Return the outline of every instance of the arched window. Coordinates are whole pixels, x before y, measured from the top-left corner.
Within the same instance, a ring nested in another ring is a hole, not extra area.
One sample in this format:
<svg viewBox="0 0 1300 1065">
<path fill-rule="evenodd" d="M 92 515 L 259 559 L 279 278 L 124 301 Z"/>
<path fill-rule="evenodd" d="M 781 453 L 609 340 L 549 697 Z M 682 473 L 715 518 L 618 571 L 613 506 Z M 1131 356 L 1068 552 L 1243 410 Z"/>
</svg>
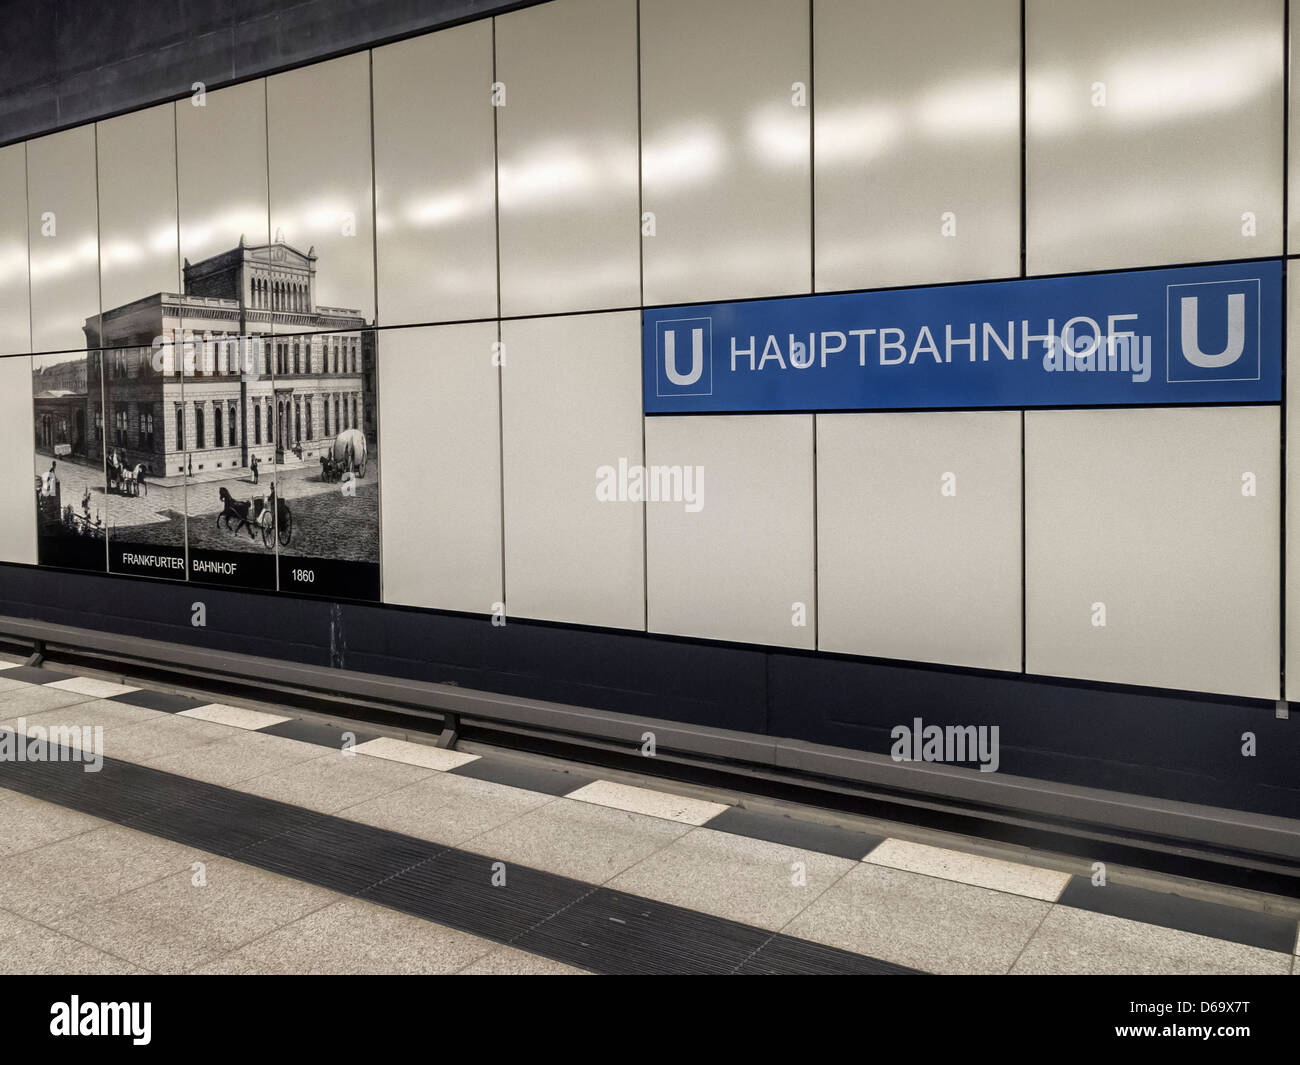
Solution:
<svg viewBox="0 0 1300 1065">
<path fill-rule="evenodd" d="M 306 429 L 306 439 L 309 440 L 313 439 L 313 430 L 312 407 L 310 397 L 305 400 L 305 406 L 304 417 Z"/>
<path fill-rule="evenodd" d="M 327 438 L 331 435 L 330 404 L 328 396 L 324 397 L 322 405 L 323 409 L 323 435 Z"/>
<path fill-rule="evenodd" d="M 175 447 L 177 451 L 184 451 L 186 447 L 186 438 L 183 405 L 177 404 L 175 408 L 175 434 L 176 438 Z"/>
<path fill-rule="evenodd" d="M 202 449 L 206 448 L 205 434 L 204 409 L 202 403 L 195 403 L 195 441 L 196 449 Z"/>
<path fill-rule="evenodd" d="M 238 422 L 237 409 L 236 404 L 232 402 L 229 407 L 228 436 L 228 445 L 232 447 L 238 446 Z"/>
<path fill-rule="evenodd" d="M 214 447 L 220 447 L 222 444 L 223 412 L 219 402 L 214 405 L 214 431 L 213 435 Z"/>
<path fill-rule="evenodd" d="M 261 415 L 261 407 L 259 405 L 254 407 L 254 443 L 259 446 L 262 442 Z"/>
</svg>

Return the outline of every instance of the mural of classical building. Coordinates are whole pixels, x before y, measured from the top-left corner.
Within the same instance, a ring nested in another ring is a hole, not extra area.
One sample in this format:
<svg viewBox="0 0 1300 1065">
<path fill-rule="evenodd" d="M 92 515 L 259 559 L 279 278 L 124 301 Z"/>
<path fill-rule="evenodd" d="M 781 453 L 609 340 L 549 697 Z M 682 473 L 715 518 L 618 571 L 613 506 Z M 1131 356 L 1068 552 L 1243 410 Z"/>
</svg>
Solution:
<svg viewBox="0 0 1300 1065">
<path fill-rule="evenodd" d="M 368 382 L 373 389 L 373 334 L 358 310 L 316 305 L 316 255 L 293 248 L 278 236 L 273 243 L 239 246 L 197 263 L 184 262 L 184 293 L 157 293 L 86 320 L 85 333 L 91 353 L 90 380 L 96 380 L 102 362 L 106 448 L 128 466 L 144 462 L 156 478 L 247 467 L 252 459 L 290 465 L 315 461 L 342 429 L 358 428 L 374 439 L 374 397 L 365 395 Z M 156 345 L 159 337 L 184 341 Z"/>
<path fill-rule="evenodd" d="M 33 395 L 35 423 L 35 445 L 39 453 L 95 460 L 99 458 L 99 428 L 102 415 L 97 378 L 92 393 L 87 386 L 88 363 L 85 354 L 62 356 L 61 361 L 43 362 L 33 369 Z"/>
</svg>

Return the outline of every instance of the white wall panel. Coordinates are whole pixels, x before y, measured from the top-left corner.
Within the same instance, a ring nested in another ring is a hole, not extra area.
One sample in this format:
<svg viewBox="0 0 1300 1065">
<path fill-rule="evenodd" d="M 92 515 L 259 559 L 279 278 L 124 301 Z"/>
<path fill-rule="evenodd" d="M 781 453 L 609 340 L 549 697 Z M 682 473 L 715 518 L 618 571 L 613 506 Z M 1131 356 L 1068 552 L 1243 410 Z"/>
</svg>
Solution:
<svg viewBox="0 0 1300 1065">
<path fill-rule="evenodd" d="M 496 19 L 497 80 L 505 85 L 506 105 L 497 109 L 500 188 L 501 306 L 505 316 L 633 306 L 639 302 L 640 238 L 638 184 L 636 10 L 635 0 L 557 0 Z"/>
<path fill-rule="evenodd" d="M 0 561 L 36 565 L 37 557 L 35 495 L 32 471 L 35 464 L 33 429 L 32 366 L 30 357 L 0 357 L 0 446 L 7 457 L 6 471 L 0 478 Z"/>
<path fill-rule="evenodd" d="M 1092 0 L 1088 3 L 1029 0 L 1027 13 L 1027 249 L 1030 274 L 1273 255 L 1282 250 L 1283 0 L 1241 0 L 1227 5 L 1214 0 Z"/>
<path fill-rule="evenodd" d="M 643 241 L 645 303 L 656 304 L 808 292 L 811 284 L 810 108 L 793 104 L 793 84 L 809 85 L 809 9 L 807 1 L 775 0 L 641 0 L 643 209 L 656 215 L 656 235 Z"/>
<path fill-rule="evenodd" d="M 498 370 L 492 359 L 498 326 L 492 322 L 434 327 L 379 331 L 379 395 L 382 408 L 379 422 L 384 459 L 381 517 L 384 600 L 391 603 L 489 614 L 502 597 L 501 482 Z"/>
<path fill-rule="evenodd" d="M 180 280 L 178 241 L 175 106 L 169 104 L 123 115 L 97 124 L 101 310 L 108 312 L 154 294 L 179 292 Z"/>
<path fill-rule="evenodd" d="M 180 243 L 182 259 L 195 263 L 237 247 L 241 235 L 249 245 L 265 244 L 269 239 L 266 115 L 266 82 L 260 79 L 205 94 L 202 107 L 191 98 L 176 102 L 177 157 Z"/>
<path fill-rule="evenodd" d="M 33 352 L 86 349 L 86 322 L 96 328 L 99 309 L 99 259 L 96 178 L 95 126 L 86 125 L 28 142 L 27 147 L 30 270 Z"/>
<path fill-rule="evenodd" d="M 636 629 L 644 628 L 644 506 L 635 500 L 600 502 L 596 493 L 598 471 L 602 466 L 639 465 L 642 460 L 640 324 L 637 312 L 502 322 L 505 362 L 502 374 L 506 605 L 511 616 Z"/>
<path fill-rule="evenodd" d="M 1289 205 L 1286 241 L 1288 253 L 1293 254 L 1300 245 L 1300 239 L 1297 235 L 1300 222 L 1296 217 L 1296 205 L 1300 203 L 1300 147 L 1296 140 L 1300 133 L 1300 107 L 1296 106 L 1296 93 L 1297 79 L 1295 67 L 1296 54 L 1295 45 L 1297 35 L 1296 18 L 1300 13 L 1292 0 L 1287 0 L 1289 15 L 1288 20 L 1289 38 L 1287 45 L 1291 59 L 1288 65 L 1289 80 L 1288 147 L 1288 186 L 1286 190 Z"/>
<path fill-rule="evenodd" d="M 1300 275 L 1291 270 L 1287 279 L 1287 345 L 1286 436 L 1287 442 L 1286 475 L 1286 614 L 1285 623 L 1286 699 L 1300 702 Z"/>
<path fill-rule="evenodd" d="M 1013 671 L 1021 668 L 1021 418 L 1019 412 L 948 412 L 928 413 L 818 415 L 817 421 L 818 569 L 818 647 L 827 651 Z"/>
<path fill-rule="evenodd" d="M 689 511 L 687 501 L 664 500 L 647 503 L 648 626 L 651 631 L 739 642 L 813 648 L 815 626 L 813 417 L 808 415 L 778 416 L 659 417 L 646 419 L 646 467 L 692 467 L 702 469 L 703 493 Z M 803 604 L 805 625 L 795 626 L 796 604 Z"/>
<path fill-rule="evenodd" d="M 26 180 L 26 149 L 23 143 L 0 148 L 0 355 L 30 352 L 31 335 L 28 272 L 28 226 Z"/>
<path fill-rule="evenodd" d="M 282 235 L 286 243 L 304 253 L 314 249 L 317 259 L 315 290 L 317 305 L 358 311 L 368 322 L 374 319 L 374 273 L 371 124 L 369 52 L 363 52 L 267 78 L 267 114 L 271 231 L 273 240 Z M 301 323 L 277 324 L 276 332 L 290 333 L 311 327 L 306 319 Z"/>
<path fill-rule="evenodd" d="M 921 6 L 910 0 L 814 0 L 816 243 L 816 288 L 825 291 L 1018 275 L 1019 270 L 1020 202 L 1020 0 L 932 0 Z"/>
<path fill-rule="evenodd" d="M 1279 695 L 1279 409 L 1276 407 L 1035 412 L 1026 414 L 1026 627 L 1028 672 L 1262 698 Z M 1246 475 L 1254 475 L 1255 495 L 1244 493 Z M 1097 626 L 1098 604 L 1104 604 L 1106 625 Z"/>
<path fill-rule="evenodd" d="M 497 316 L 496 203 L 494 117 L 488 93 L 493 71 L 492 22 L 484 20 L 373 50 L 378 307 L 381 325 L 493 317 Z"/>
</svg>

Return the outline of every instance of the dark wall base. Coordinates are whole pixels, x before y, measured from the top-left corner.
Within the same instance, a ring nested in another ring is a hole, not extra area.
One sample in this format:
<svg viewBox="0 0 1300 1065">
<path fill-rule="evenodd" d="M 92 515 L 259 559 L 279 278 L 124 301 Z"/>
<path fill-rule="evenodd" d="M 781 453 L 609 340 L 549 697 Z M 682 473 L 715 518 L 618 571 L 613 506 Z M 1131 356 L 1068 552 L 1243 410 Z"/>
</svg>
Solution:
<svg viewBox="0 0 1300 1065">
<path fill-rule="evenodd" d="M 222 590 L 207 587 L 0 565 L 0 614 L 210 648 L 438 683 L 598 709 L 889 754 L 892 727 L 921 718 L 925 725 L 998 726 L 1002 773 L 1288 817 L 1300 817 L 1300 720 L 1279 720 L 1271 703 L 1137 689 L 698 642 L 656 636 L 512 620 L 500 628 L 479 617 Z M 1256 756 L 1242 756 L 1243 733 L 1256 735 Z M 201 603 L 207 626 L 195 627 L 192 618 Z"/>
</svg>

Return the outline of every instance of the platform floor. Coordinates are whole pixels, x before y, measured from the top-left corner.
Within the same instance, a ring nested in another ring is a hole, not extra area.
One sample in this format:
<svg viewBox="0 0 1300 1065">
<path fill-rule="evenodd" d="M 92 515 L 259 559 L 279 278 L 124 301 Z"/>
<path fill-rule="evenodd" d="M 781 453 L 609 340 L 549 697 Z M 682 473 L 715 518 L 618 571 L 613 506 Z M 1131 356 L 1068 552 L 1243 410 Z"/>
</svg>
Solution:
<svg viewBox="0 0 1300 1065">
<path fill-rule="evenodd" d="M 81 761 L 0 760 L 0 971 L 15 973 L 759 973 L 1297 973 L 1299 901 L 1128 869 L 1107 869 L 1107 884 L 1095 887 L 1090 862 L 623 774 L 480 747 L 451 753 L 398 734 L 344 727 L 295 711 L 225 703 L 0 659 L 0 730 L 48 738 L 53 727 L 101 728 L 103 768 L 90 774 Z M 65 756 L 80 741 L 62 733 Z"/>
</svg>

